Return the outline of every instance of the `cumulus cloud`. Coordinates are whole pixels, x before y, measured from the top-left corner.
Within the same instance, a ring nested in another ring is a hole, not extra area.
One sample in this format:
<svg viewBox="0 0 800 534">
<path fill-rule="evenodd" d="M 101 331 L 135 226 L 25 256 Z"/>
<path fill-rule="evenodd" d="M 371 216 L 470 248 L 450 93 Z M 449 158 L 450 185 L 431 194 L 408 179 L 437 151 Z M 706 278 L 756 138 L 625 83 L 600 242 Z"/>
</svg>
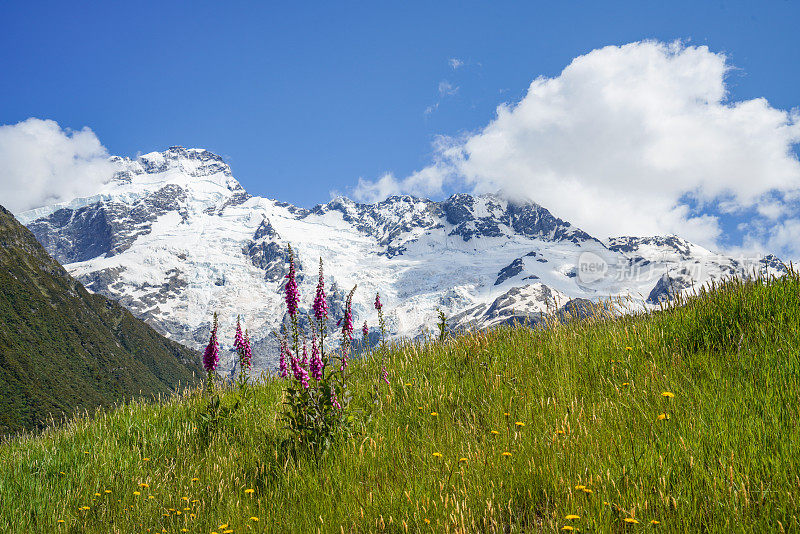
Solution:
<svg viewBox="0 0 800 534">
<path fill-rule="evenodd" d="M 465 136 L 438 141 L 434 164 L 404 179 L 384 176 L 376 183 L 361 181 L 355 194 L 412 193 L 442 192 L 444 185 L 481 192 L 501 191 L 514 200 L 533 200 L 598 237 L 628 234 L 641 235 L 675 233 L 713 247 L 722 235 L 718 214 L 750 212 L 785 228 L 773 237 L 776 244 L 790 241 L 797 228 L 788 219 L 800 198 L 800 164 L 793 151 L 800 138 L 800 116 L 771 106 L 764 98 L 732 102 L 727 97 L 726 76 L 732 68 L 725 56 L 701 46 L 646 41 L 598 49 L 574 59 L 556 78 L 535 78 L 520 102 L 499 105 L 496 116 L 484 129 Z"/>
<path fill-rule="evenodd" d="M 92 130 L 86 127 L 75 131 L 61 128 L 55 121 L 30 118 L 17 124 L 0 126 L 0 203 L 13 212 L 18 213 L 26 210 L 91 194 L 112 177 L 115 167 L 108 159 L 109 155 Z"/>
</svg>

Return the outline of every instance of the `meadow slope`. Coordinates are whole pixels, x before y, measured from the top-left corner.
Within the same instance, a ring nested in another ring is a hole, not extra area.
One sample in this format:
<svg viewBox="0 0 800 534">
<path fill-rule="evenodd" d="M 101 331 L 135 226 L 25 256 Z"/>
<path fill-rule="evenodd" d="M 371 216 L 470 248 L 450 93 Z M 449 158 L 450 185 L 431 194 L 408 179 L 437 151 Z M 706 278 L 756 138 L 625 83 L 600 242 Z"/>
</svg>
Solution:
<svg viewBox="0 0 800 534">
<path fill-rule="evenodd" d="M 207 440 L 198 428 L 197 413 L 206 401 L 196 389 L 158 403 L 134 403 L 0 445 L 0 531 L 5 532 L 439 532 L 554 532 L 565 528 L 589 532 L 657 532 L 796 531 L 800 529 L 800 356 L 800 276 L 793 271 L 786 277 L 753 282 L 731 281 L 669 309 L 648 315 L 572 322 L 538 330 L 513 326 L 460 336 L 445 342 L 395 344 L 388 353 L 390 387 L 382 384 L 374 397 L 382 355 L 376 352 L 353 365 L 353 438 L 334 447 L 320 463 L 285 453 L 286 432 L 280 419 L 284 381 L 269 378 L 261 381 Z M 227 390 L 225 400 L 232 403 L 237 391 Z"/>
</svg>

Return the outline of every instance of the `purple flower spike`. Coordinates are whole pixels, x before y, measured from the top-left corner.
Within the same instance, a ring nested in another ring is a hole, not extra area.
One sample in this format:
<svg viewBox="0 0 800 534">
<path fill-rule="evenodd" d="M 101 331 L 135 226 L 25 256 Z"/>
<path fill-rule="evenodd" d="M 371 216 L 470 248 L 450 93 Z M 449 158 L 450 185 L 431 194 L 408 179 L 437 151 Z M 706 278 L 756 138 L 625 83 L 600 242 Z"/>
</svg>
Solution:
<svg viewBox="0 0 800 534">
<path fill-rule="evenodd" d="M 302 358 L 300 362 L 300 365 L 305 369 L 308 365 L 308 357 L 307 346 L 305 341 L 305 339 L 303 343 L 302 354 Z"/>
<path fill-rule="evenodd" d="M 369 335 L 369 331 L 368 326 L 366 320 L 363 324 L 362 329 L 363 338 L 366 340 L 367 340 Z"/>
<path fill-rule="evenodd" d="M 290 362 L 295 379 L 299 381 L 305 389 L 309 388 L 308 378 L 308 374 L 306 370 L 301 366 L 297 358 L 292 355 L 290 358 Z"/>
<path fill-rule="evenodd" d="M 293 318 L 296 316 L 298 309 L 300 299 L 297 284 L 294 257 L 291 247 L 289 247 L 290 261 L 289 273 L 286 275 L 287 281 L 284 288 L 285 290 L 285 299 L 289 315 Z"/>
<path fill-rule="evenodd" d="M 310 365 L 310 371 L 311 375 L 314 379 L 318 381 L 322 379 L 323 364 L 321 356 L 317 343 L 316 334 L 312 338 L 312 351 Z"/>
<path fill-rule="evenodd" d="M 279 373 L 280 377 L 284 379 L 288 377 L 288 367 L 286 359 L 286 354 L 291 354 L 288 348 L 286 339 L 281 337 L 280 342 L 280 356 L 279 367 L 280 371 Z"/>
<path fill-rule="evenodd" d="M 249 369 L 252 367 L 252 358 L 251 347 L 249 335 L 246 331 L 244 337 L 241 347 L 242 360 L 242 364 Z"/>
<path fill-rule="evenodd" d="M 382 307 L 382 304 L 380 300 L 380 296 L 379 293 L 376 293 L 376 296 L 374 305 L 375 309 L 380 311 Z"/>
<path fill-rule="evenodd" d="M 210 373 L 216 370 L 219 360 L 219 347 L 217 339 L 217 330 L 218 326 L 217 315 L 215 312 L 214 317 L 214 321 L 209 342 L 204 352 L 203 361 L 204 367 L 208 373 Z"/>
<path fill-rule="evenodd" d="M 331 391 L 331 402 L 335 408 L 341 410 L 342 408 L 338 401 L 335 391 Z"/>
<path fill-rule="evenodd" d="M 237 320 L 235 336 L 233 347 L 239 352 L 243 346 L 244 341 L 243 339 L 241 325 L 239 316 L 237 316 Z"/>
<path fill-rule="evenodd" d="M 321 324 L 327 319 L 328 313 L 328 305 L 325 292 L 324 284 L 322 259 L 320 257 L 319 278 L 313 305 L 313 309 L 315 318 L 318 323 Z"/>
<path fill-rule="evenodd" d="M 346 300 L 345 309 L 345 313 L 342 322 L 342 344 L 341 365 L 340 369 L 342 372 L 346 369 L 348 354 L 352 340 L 353 329 L 354 331 L 352 308 L 352 300 L 356 287 L 354 287 L 349 294 Z"/>
<path fill-rule="evenodd" d="M 388 372 L 385 366 L 385 364 L 382 369 L 382 380 L 387 384 L 385 385 L 390 385 L 388 378 Z"/>
</svg>

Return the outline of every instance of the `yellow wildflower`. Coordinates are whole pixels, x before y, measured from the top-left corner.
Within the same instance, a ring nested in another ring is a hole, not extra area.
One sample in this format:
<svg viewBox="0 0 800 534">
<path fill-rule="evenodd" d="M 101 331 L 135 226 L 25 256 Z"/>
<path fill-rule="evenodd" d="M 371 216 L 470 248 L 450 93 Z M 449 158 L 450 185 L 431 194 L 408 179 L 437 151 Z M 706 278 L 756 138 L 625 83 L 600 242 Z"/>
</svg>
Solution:
<svg viewBox="0 0 800 534">
<path fill-rule="evenodd" d="M 434 452 L 432 455 L 435 457 L 441 458 L 442 456 L 443 455 L 439 452 Z"/>
<path fill-rule="evenodd" d="M 582 491 L 587 494 L 592 494 L 593 492 L 593 490 L 587 488 L 583 488 Z"/>
<path fill-rule="evenodd" d="M 247 494 L 251 494 L 254 493 L 255 490 L 251 488 L 249 488 L 245 490 L 246 495 Z"/>
<path fill-rule="evenodd" d="M 627 386 L 631 385 L 627 382 L 625 382 L 621 384 L 623 385 L 621 386 Z"/>
<path fill-rule="evenodd" d="M 518 421 L 514 424 L 518 427 L 524 427 L 526 423 Z"/>
<path fill-rule="evenodd" d="M 412 383 L 406 383 L 405 386 L 410 387 L 412 386 Z"/>
<path fill-rule="evenodd" d="M 512 453 L 508 452 L 509 451 L 505 451 L 502 453 L 502 457 L 503 456 L 509 457 L 512 456 Z"/>
<path fill-rule="evenodd" d="M 148 457 L 146 457 L 144 458 L 143 459 L 144 462 L 149 462 L 150 460 L 150 458 Z"/>
<path fill-rule="evenodd" d="M 97 497 L 101 496 L 101 494 L 96 492 L 95 494 L 94 492 L 94 496 Z"/>
<path fill-rule="evenodd" d="M 631 524 L 638 524 L 639 522 L 638 520 L 629 517 L 624 519 L 625 522 Z"/>
<path fill-rule="evenodd" d="M 499 431 L 495 430 L 491 430 L 491 434 L 496 435 L 500 434 L 499 433 Z"/>
<path fill-rule="evenodd" d="M 564 430 L 559 430 L 558 429 L 557 434 L 562 435 L 566 434 L 565 433 Z"/>
<path fill-rule="evenodd" d="M 578 490 L 582 490 L 586 488 L 586 486 L 584 485 L 576 485 L 574 489 Z"/>
<path fill-rule="evenodd" d="M 142 494 L 138 491 L 134 491 L 133 494 L 138 496 L 138 495 Z"/>
<path fill-rule="evenodd" d="M 191 482 L 195 482 L 199 481 L 199 478 L 195 478 L 197 477 L 193 478 L 192 477 Z"/>
<path fill-rule="evenodd" d="M 426 518 L 424 520 L 426 524 L 430 524 L 430 520 Z"/>
<path fill-rule="evenodd" d="M 569 525 L 566 525 L 561 528 L 562 531 L 573 531 L 574 529 L 573 527 Z"/>
<path fill-rule="evenodd" d="M 579 516 L 574 514 L 570 514 L 570 515 L 565 516 L 565 519 L 570 520 L 575 520 L 580 518 Z"/>
<path fill-rule="evenodd" d="M 62 519 L 60 519 L 56 522 L 60 524 L 62 523 L 64 523 L 66 522 Z"/>
<path fill-rule="evenodd" d="M 662 392 L 661 396 L 663 397 L 670 398 L 674 398 L 675 394 L 671 392 L 665 391 L 666 392 Z"/>
<path fill-rule="evenodd" d="M 107 489 L 105 491 L 104 489 L 104 493 L 108 494 L 112 493 L 112 491 Z"/>
<path fill-rule="evenodd" d="M 149 499 L 153 499 L 156 498 L 152 495 L 149 495 L 148 498 Z"/>
<path fill-rule="evenodd" d="M 633 348 L 628 346 L 624 348 L 626 349 L 625 350 L 631 351 L 632 349 Z"/>
<path fill-rule="evenodd" d="M 436 417 L 434 416 L 438 416 L 438 412 L 434 412 L 436 411 L 432 412 L 431 411 L 430 415 Z"/>
<path fill-rule="evenodd" d="M 463 457 L 459 459 L 459 463 L 466 462 L 469 460 L 465 457 Z"/>
<path fill-rule="evenodd" d="M 651 520 L 651 522 L 650 523 L 654 525 L 659 525 L 660 523 L 659 521 L 655 520 Z"/>
<path fill-rule="evenodd" d="M 670 418 L 669 414 L 662 413 L 657 416 L 658 420 L 667 420 Z"/>
<path fill-rule="evenodd" d="M 145 483 L 141 483 L 140 482 L 139 487 L 144 488 L 149 488 L 149 484 Z"/>
<path fill-rule="evenodd" d="M 259 518 L 255 516 L 251 517 L 250 516 L 250 520 L 256 522 L 260 521 L 259 520 Z"/>
</svg>

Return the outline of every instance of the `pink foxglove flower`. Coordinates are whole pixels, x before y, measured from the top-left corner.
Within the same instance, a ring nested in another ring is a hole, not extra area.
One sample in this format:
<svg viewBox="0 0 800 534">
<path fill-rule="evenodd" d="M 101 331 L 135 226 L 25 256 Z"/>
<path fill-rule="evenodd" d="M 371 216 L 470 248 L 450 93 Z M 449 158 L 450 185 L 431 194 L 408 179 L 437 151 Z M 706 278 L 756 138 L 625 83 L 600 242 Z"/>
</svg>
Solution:
<svg viewBox="0 0 800 534">
<path fill-rule="evenodd" d="M 209 342 L 204 352 L 203 361 L 204 368 L 209 374 L 216 370 L 219 360 L 219 347 L 217 337 L 218 322 L 217 321 L 217 315 L 215 312 L 214 317 L 214 321 Z"/>
<path fill-rule="evenodd" d="M 239 316 L 237 316 L 237 320 L 235 336 L 233 347 L 238 351 L 240 351 L 243 345 L 244 341 L 243 339 L 241 325 Z"/>
<path fill-rule="evenodd" d="M 251 345 L 248 332 L 245 332 L 244 338 L 241 347 L 241 362 L 243 367 L 250 369 L 252 366 L 252 360 Z"/>
<path fill-rule="evenodd" d="M 280 349 L 279 372 L 279 376 L 284 379 L 288 377 L 288 367 L 286 357 L 290 352 L 288 348 L 287 341 L 283 336 L 280 340 Z"/>
<path fill-rule="evenodd" d="M 365 342 L 368 340 L 369 332 L 368 326 L 366 320 L 363 324 L 362 329 L 362 334 Z"/>
<path fill-rule="evenodd" d="M 284 287 L 285 293 L 285 301 L 289 315 L 293 318 L 296 316 L 300 300 L 296 276 L 294 257 L 291 247 L 289 247 L 290 261 L 289 273 L 286 276 L 287 281 Z"/>
<path fill-rule="evenodd" d="M 321 356 L 315 333 L 312 337 L 312 342 L 310 368 L 310 373 L 313 378 L 318 381 L 322 379 L 324 365 Z"/>
<path fill-rule="evenodd" d="M 315 298 L 313 304 L 313 309 L 315 318 L 318 324 L 322 325 L 326 321 L 328 314 L 328 305 L 325 291 L 323 273 L 323 265 L 322 260 L 320 257 L 319 278 Z"/>
<path fill-rule="evenodd" d="M 349 350 L 351 345 L 353 330 L 354 330 L 352 308 L 352 299 L 357 286 L 354 286 L 346 300 L 344 317 L 341 322 L 342 328 L 342 342 L 341 346 L 342 350 L 341 359 L 341 365 L 340 370 L 343 371 L 346 369 Z"/>
<path fill-rule="evenodd" d="M 308 374 L 306 370 L 301 366 L 297 358 L 293 355 L 291 355 L 290 360 L 291 365 L 293 374 L 295 379 L 300 382 L 305 389 L 309 388 L 308 378 Z"/>
</svg>

